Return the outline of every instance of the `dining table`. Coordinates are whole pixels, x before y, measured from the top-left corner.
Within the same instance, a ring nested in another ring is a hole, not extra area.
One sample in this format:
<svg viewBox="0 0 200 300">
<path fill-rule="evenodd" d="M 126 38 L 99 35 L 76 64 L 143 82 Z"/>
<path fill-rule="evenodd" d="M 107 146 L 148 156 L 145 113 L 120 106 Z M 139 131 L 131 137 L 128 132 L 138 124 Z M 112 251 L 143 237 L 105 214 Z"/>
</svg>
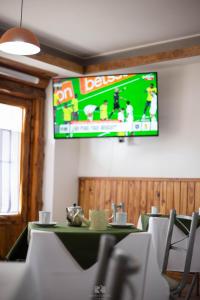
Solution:
<svg viewBox="0 0 200 300">
<path fill-rule="evenodd" d="M 92 230 L 87 226 L 84 225 L 80 226 L 70 226 L 66 223 L 57 223 L 53 225 L 44 224 L 40 224 L 37 222 L 29 222 L 27 226 L 16 241 L 11 249 L 7 255 L 7 261 L 21 261 L 26 259 L 30 238 L 30 234 L 32 230 L 36 230 L 46 232 L 54 232 L 59 239 L 74 258 L 83 269 L 86 269 L 92 266 L 97 260 L 98 249 L 99 245 L 99 241 L 102 234 L 109 234 L 114 235 L 117 243 L 131 233 L 143 232 L 142 230 L 130 225 L 131 226 L 125 226 L 121 225 L 117 226 L 108 225 L 107 230 Z"/>
<path fill-rule="evenodd" d="M 76 300 L 80 299 L 87 300 L 91 297 L 95 276 L 98 266 L 98 262 L 97 258 L 99 241 L 102 234 L 113 234 L 116 238 L 116 246 L 138 262 L 139 270 L 137 274 L 131 275 L 129 284 L 135 289 L 135 300 L 152 300 L 159 299 L 168 300 L 169 294 L 169 288 L 167 282 L 161 275 L 157 264 L 155 252 L 153 247 L 151 234 L 144 232 L 140 229 L 130 226 L 130 228 L 119 228 L 108 226 L 106 230 L 91 230 L 85 226 L 77 227 L 69 226 L 65 223 L 58 223 L 54 226 L 46 227 L 38 225 L 37 222 L 29 222 L 27 227 L 18 239 L 8 255 L 13 259 L 19 251 L 18 244 L 21 249 L 25 241 L 28 246 L 28 251 L 24 261 L 19 264 L 25 265 L 23 278 L 14 293 L 14 298 L 5 298 L 5 300 L 14 300 L 18 299 L 27 300 L 51 300 L 55 299 L 62 300 L 66 299 L 71 300 Z M 132 295 L 130 292 L 130 287 L 125 287 L 123 300 L 132 300 Z M 3 291 L 8 294 L 9 288 Z M 0 279 L 0 287 L 3 286 Z"/>
<path fill-rule="evenodd" d="M 160 270 L 162 269 L 162 265 L 164 257 L 165 246 L 168 227 L 169 221 L 169 215 L 161 214 L 150 214 L 145 213 L 140 215 L 137 226 L 138 228 L 147 232 L 151 233 L 152 237 L 152 241 L 154 248 L 156 252 L 157 259 Z M 172 244 L 179 248 L 179 250 L 171 250 L 169 256 L 167 271 L 175 271 L 182 272 L 184 268 L 185 259 L 186 255 L 186 251 L 188 243 L 188 236 L 190 228 L 191 220 L 191 216 L 177 215 L 176 218 L 172 236 Z M 199 218 L 195 238 L 192 260 L 190 268 L 191 272 L 200 272 L 200 235 L 200 216 Z"/>
</svg>

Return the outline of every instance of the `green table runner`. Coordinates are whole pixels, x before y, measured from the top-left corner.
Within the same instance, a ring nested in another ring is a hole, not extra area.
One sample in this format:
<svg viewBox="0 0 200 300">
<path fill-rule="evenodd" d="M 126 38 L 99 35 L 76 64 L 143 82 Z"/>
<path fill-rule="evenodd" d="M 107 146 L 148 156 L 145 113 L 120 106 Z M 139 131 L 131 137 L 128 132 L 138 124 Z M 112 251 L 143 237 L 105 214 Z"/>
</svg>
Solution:
<svg viewBox="0 0 200 300">
<path fill-rule="evenodd" d="M 28 232 L 28 227 L 26 227 L 19 236 L 18 238 L 6 256 L 6 260 L 11 261 L 22 261 L 26 259 L 27 252 L 28 248 L 28 238 L 27 240 Z"/>
<path fill-rule="evenodd" d="M 177 216 L 175 221 L 175 225 L 185 234 L 188 235 L 190 228 L 191 223 L 191 219 L 187 219 L 183 217 L 179 216 Z M 142 214 L 141 217 L 142 228 L 144 231 L 148 231 L 149 222 L 149 218 L 152 217 L 160 217 L 169 218 L 169 215 L 160 215 L 146 214 Z M 199 218 L 197 227 L 199 227 L 200 225 L 200 218 Z"/>
<path fill-rule="evenodd" d="M 97 260 L 98 249 L 100 236 L 103 234 L 113 234 L 116 238 L 116 243 L 120 241 L 130 233 L 141 232 L 141 230 L 134 228 L 116 228 L 108 227 L 107 230 L 102 231 L 98 231 L 90 230 L 87 226 L 77 227 L 68 226 L 65 224 L 58 224 L 57 226 L 48 228 L 40 227 L 33 223 L 28 223 L 28 228 L 29 234 L 31 229 L 43 231 L 54 232 L 62 242 L 70 253 L 83 269 L 86 269 L 93 265 Z M 14 245 L 13 249 L 7 257 L 10 260 L 16 260 L 16 258 L 13 254 L 17 252 L 16 250 L 19 244 L 19 240 L 16 245 Z M 26 235 L 26 239 L 28 238 L 27 234 L 23 233 L 23 240 Z"/>
</svg>

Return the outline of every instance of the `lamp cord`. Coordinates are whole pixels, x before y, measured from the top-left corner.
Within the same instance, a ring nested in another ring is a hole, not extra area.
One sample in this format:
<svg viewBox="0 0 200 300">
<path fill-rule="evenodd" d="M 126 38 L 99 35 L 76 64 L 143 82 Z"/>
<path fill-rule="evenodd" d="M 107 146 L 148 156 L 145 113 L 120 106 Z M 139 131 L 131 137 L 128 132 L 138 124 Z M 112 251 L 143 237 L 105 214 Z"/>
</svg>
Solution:
<svg viewBox="0 0 200 300">
<path fill-rule="evenodd" d="M 23 0 L 21 2 L 21 10 L 20 23 L 20 29 L 22 26 L 22 20 L 23 6 Z"/>
</svg>

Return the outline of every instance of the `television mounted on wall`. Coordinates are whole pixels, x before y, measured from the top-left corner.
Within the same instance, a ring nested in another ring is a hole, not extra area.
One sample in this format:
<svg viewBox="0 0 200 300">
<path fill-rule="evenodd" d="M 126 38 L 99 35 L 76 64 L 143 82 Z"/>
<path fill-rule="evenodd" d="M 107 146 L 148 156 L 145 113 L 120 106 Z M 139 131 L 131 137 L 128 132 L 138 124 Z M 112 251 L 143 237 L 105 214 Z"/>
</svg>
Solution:
<svg viewBox="0 0 200 300">
<path fill-rule="evenodd" d="M 159 132 L 158 127 L 158 97 L 157 72 L 150 72 L 148 73 L 139 73 L 129 74 L 109 75 L 89 76 L 69 78 L 55 78 L 53 81 L 53 101 L 54 123 L 54 136 L 56 139 L 89 138 L 118 137 L 157 136 Z"/>
</svg>

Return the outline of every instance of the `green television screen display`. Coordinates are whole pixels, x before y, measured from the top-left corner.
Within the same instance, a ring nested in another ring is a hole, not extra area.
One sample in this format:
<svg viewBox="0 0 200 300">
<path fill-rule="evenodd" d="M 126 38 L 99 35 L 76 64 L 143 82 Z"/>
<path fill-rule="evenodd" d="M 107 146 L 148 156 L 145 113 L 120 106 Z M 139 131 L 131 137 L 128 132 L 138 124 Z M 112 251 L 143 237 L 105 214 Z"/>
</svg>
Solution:
<svg viewBox="0 0 200 300">
<path fill-rule="evenodd" d="M 67 78 L 53 79 L 53 99 L 54 121 L 54 137 L 63 139 L 74 138 L 89 138 L 112 137 L 149 136 L 158 136 L 158 100 L 157 73 L 153 72 L 149 73 L 126 74 L 116 75 L 94 76 L 87 77 Z"/>
</svg>

